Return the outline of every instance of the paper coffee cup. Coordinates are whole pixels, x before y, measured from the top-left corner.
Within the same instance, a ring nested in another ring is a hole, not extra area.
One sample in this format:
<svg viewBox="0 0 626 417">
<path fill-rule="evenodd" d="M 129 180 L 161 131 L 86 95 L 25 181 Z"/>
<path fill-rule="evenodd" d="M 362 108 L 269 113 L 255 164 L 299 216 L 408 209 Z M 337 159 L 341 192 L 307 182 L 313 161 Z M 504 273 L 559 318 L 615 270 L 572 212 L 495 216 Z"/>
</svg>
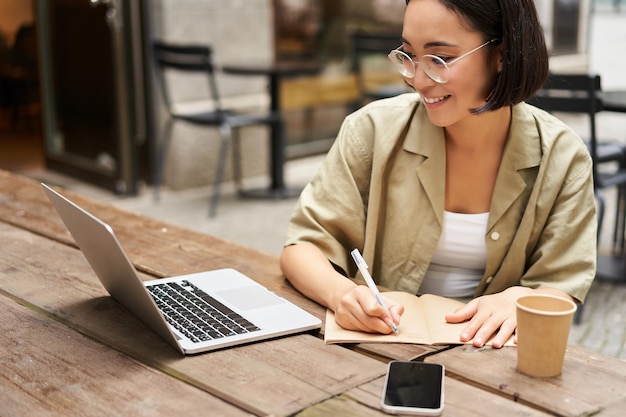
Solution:
<svg viewBox="0 0 626 417">
<path fill-rule="evenodd" d="M 516 301 L 517 327 L 517 370 L 525 374 L 537 377 L 551 377 L 561 374 L 571 326 L 574 314 L 576 310 L 576 304 L 570 300 L 555 296 L 540 294 L 520 296 Z"/>
</svg>

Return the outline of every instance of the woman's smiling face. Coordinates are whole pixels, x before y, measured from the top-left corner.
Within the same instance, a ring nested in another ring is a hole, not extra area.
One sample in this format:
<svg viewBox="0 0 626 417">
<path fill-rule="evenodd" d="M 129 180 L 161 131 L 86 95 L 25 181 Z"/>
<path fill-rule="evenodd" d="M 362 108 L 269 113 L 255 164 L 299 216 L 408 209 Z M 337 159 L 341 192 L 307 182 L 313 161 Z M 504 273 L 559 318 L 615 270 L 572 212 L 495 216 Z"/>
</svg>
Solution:
<svg viewBox="0 0 626 417">
<path fill-rule="evenodd" d="M 439 84 L 428 77 L 418 64 L 415 78 L 405 78 L 407 83 L 421 95 L 431 121 L 436 125 L 442 127 L 451 126 L 469 117 L 477 117 L 470 113 L 470 109 L 477 108 L 483 105 L 493 85 L 494 80 L 500 68 L 500 54 L 495 52 L 492 45 L 488 45 L 467 56 L 450 66 L 450 80 L 444 84 Z M 403 49 L 414 61 L 418 61 L 426 54 L 438 56 L 447 62 L 462 55 L 487 41 L 482 33 L 472 30 L 463 18 L 445 7 L 437 0 L 411 0 L 407 6 L 404 17 L 403 38 Z"/>
</svg>

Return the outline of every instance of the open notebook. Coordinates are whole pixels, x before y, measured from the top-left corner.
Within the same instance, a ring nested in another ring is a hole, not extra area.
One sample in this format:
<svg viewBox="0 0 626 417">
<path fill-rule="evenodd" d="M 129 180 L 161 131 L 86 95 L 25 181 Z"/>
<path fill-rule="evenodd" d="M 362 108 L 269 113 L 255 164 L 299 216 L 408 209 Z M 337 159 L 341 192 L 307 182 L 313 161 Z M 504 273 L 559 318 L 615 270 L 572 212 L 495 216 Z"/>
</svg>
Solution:
<svg viewBox="0 0 626 417">
<path fill-rule="evenodd" d="M 375 334 L 341 328 L 336 322 L 332 310 L 327 310 L 325 325 L 324 339 L 326 344 L 339 343 L 406 343 L 436 345 L 463 344 L 460 340 L 460 335 L 463 329 L 467 326 L 467 322 L 457 323 L 448 323 L 445 319 L 446 315 L 453 312 L 465 304 L 456 300 L 431 294 L 416 296 L 405 292 L 395 291 L 383 292 L 383 295 L 403 305 L 405 309 L 400 322 L 398 334 Z M 505 345 L 510 346 L 516 346 L 512 335 Z M 491 346 L 491 339 L 486 344 Z M 471 340 L 465 344 L 472 344 Z"/>
<path fill-rule="evenodd" d="M 292 303 L 274 294 L 258 283 L 234 269 L 223 269 L 143 282 L 110 226 L 46 185 L 42 184 L 45 192 L 103 285 L 112 296 L 183 354 L 191 354 L 321 328 L 321 321 Z"/>
</svg>

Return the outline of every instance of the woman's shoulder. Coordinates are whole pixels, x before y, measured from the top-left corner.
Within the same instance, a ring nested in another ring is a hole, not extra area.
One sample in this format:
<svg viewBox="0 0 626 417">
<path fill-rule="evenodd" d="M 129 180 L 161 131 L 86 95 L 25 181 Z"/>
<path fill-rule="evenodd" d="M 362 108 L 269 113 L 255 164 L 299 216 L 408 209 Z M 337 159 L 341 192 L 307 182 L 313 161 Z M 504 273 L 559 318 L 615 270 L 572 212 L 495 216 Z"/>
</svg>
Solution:
<svg viewBox="0 0 626 417">
<path fill-rule="evenodd" d="M 527 103 L 523 102 L 515 106 L 524 116 L 532 118 L 533 122 L 535 123 L 537 128 L 544 131 L 548 130 L 548 133 L 555 136 L 565 134 L 580 138 L 578 134 L 567 123 L 550 113 L 542 109 Z"/>
<path fill-rule="evenodd" d="M 526 103 L 520 103 L 516 107 L 522 118 L 528 122 L 526 128 L 533 131 L 526 131 L 526 136 L 531 135 L 536 136 L 539 146 L 541 163 L 549 163 L 552 175 L 561 170 L 566 177 L 575 177 L 582 173 L 591 173 L 592 163 L 588 147 L 584 141 L 572 127 L 557 117 L 541 109 Z"/>
<path fill-rule="evenodd" d="M 540 138 L 543 147 L 567 147 L 574 151 L 583 151 L 587 153 L 588 149 L 584 141 L 572 126 L 550 113 L 544 110 L 527 103 L 521 103 L 515 106 L 517 110 L 521 113 L 521 117 L 526 119 L 531 122 L 532 129 L 536 131 Z"/>
</svg>

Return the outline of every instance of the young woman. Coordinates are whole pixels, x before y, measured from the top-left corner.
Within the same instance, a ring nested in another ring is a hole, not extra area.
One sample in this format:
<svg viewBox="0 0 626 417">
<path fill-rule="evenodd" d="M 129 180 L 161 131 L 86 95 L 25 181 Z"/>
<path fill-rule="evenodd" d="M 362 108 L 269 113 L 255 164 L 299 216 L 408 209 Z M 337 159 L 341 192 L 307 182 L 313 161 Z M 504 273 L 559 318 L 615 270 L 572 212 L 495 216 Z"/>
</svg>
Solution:
<svg viewBox="0 0 626 417">
<path fill-rule="evenodd" d="M 471 299 L 465 306 L 445 317 L 448 322 L 467 322 L 458 340 L 481 346 L 492 338 L 493 347 L 501 347 L 516 330 L 515 298 L 530 292 L 548 293 L 583 302 L 595 274 L 597 228 L 590 157 L 583 141 L 566 126 L 547 113 L 524 103 L 546 82 L 549 59 L 533 0 L 407 0 L 401 46 L 389 55 L 415 93 L 375 102 L 347 117 L 319 173 L 303 191 L 288 228 L 288 236 L 280 262 L 284 274 L 302 293 L 336 312 L 337 323 L 346 328 L 389 334 L 392 323 L 400 324 L 403 307 L 388 300 L 389 314 L 380 306 L 367 288 L 351 279 L 357 271 L 349 252 L 355 248 L 361 250 L 377 283 L 389 289 Z"/>
</svg>

